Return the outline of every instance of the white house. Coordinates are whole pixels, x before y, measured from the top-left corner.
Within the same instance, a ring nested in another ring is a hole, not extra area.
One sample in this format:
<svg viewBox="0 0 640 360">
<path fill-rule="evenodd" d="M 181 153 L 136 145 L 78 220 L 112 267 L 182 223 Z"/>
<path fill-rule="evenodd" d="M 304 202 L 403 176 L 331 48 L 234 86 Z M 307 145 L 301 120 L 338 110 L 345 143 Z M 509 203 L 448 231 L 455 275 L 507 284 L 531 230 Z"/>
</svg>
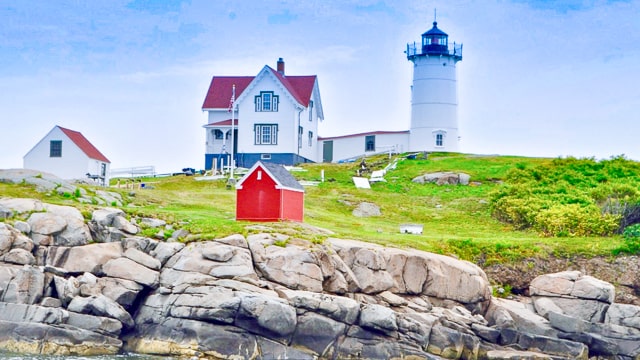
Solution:
<svg viewBox="0 0 640 360">
<path fill-rule="evenodd" d="M 205 127 L 206 135 L 205 169 L 218 168 L 229 163 L 230 154 L 233 153 L 236 165 L 249 168 L 258 161 L 290 165 L 307 162 L 317 162 L 321 160 L 318 139 L 318 123 L 324 118 L 318 84 L 317 75 L 299 76 L 286 75 L 284 62 L 281 57 L 277 63 L 277 71 L 266 65 L 256 76 L 213 76 L 201 110 L 209 112 Z M 235 108 L 232 112 L 232 101 Z M 235 94 L 235 101 L 231 100 Z"/>
<path fill-rule="evenodd" d="M 35 145 L 23 158 L 24 169 L 32 169 L 53 174 L 63 179 L 83 179 L 90 178 L 95 180 L 102 185 L 108 184 L 109 179 L 110 161 L 92 144 L 79 132 L 64 128 L 56 125 L 52 130 Z"/>
</svg>

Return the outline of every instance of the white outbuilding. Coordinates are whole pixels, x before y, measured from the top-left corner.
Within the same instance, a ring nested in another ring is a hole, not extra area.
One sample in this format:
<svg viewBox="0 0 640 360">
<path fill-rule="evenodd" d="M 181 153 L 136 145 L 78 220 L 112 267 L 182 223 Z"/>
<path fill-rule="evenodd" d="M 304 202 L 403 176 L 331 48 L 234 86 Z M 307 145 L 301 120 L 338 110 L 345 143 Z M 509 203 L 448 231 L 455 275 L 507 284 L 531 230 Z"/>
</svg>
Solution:
<svg viewBox="0 0 640 360">
<path fill-rule="evenodd" d="M 64 128 L 56 125 L 52 130 L 39 141 L 23 158 L 23 167 L 53 174 L 63 179 L 92 179 L 101 185 L 107 185 L 109 181 L 110 161 L 90 142 L 79 132 Z"/>
</svg>

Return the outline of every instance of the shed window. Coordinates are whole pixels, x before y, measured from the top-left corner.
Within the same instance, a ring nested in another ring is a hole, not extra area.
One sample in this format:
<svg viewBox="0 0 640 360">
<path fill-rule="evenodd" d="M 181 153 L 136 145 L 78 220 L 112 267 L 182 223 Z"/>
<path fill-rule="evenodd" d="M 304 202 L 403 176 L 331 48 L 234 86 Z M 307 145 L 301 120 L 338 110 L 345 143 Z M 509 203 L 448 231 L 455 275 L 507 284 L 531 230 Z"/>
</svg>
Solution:
<svg viewBox="0 0 640 360">
<path fill-rule="evenodd" d="M 365 136 L 365 151 L 375 151 L 375 135 Z"/>
<path fill-rule="evenodd" d="M 50 143 L 50 157 L 61 157 L 62 155 L 62 141 L 60 140 L 51 140 Z"/>
</svg>

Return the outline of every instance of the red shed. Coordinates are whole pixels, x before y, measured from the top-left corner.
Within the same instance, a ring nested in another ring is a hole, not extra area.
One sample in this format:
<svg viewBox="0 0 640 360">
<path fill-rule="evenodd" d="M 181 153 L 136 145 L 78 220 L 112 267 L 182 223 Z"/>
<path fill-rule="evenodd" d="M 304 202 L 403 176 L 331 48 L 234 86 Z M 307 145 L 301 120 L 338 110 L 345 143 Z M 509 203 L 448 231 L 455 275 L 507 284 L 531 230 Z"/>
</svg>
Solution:
<svg viewBox="0 0 640 360">
<path fill-rule="evenodd" d="M 302 222 L 304 209 L 304 189 L 296 179 L 281 165 L 257 161 L 244 177 L 239 180 L 236 186 L 237 191 L 236 220 L 261 221 L 270 221 L 289 220 Z"/>
</svg>

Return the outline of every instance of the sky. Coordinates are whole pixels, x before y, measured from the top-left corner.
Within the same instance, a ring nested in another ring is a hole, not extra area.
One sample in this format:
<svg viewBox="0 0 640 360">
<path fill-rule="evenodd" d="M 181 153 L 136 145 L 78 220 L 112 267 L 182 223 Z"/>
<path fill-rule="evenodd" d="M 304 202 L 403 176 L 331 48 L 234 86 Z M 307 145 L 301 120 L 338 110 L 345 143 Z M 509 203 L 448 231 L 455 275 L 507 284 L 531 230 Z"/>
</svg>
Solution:
<svg viewBox="0 0 640 360">
<path fill-rule="evenodd" d="M 24 155 L 56 125 L 82 132 L 111 162 L 112 169 L 154 165 L 158 173 L 177 171 L 185 167 L 204 168 L 206 114 L 200 110 L 212 76 L 255 76 L 266 64 L 275 69 L 277 58 L 283 57 L 288 75 L 317 75 L 325 118 L 319 129 L 319 136 L 333 136 L 372 131 L 409 130 L 412 65 L 404 53 L 407 44 L 420 40 L 420 35 L 432 27 L 435 9 L 438 27 L 449 34 L 449 41 L 463 44 L 463 60 L 457 64 L 460 151 L 467 153 L 552 157 L 565 156 L 605 158 L 622 155 L 640 161 L 640 0 L 557 0 L 445 0 L 215 0 L 0 0 L 0 168 L 21 168 Z"/>
</svg>

